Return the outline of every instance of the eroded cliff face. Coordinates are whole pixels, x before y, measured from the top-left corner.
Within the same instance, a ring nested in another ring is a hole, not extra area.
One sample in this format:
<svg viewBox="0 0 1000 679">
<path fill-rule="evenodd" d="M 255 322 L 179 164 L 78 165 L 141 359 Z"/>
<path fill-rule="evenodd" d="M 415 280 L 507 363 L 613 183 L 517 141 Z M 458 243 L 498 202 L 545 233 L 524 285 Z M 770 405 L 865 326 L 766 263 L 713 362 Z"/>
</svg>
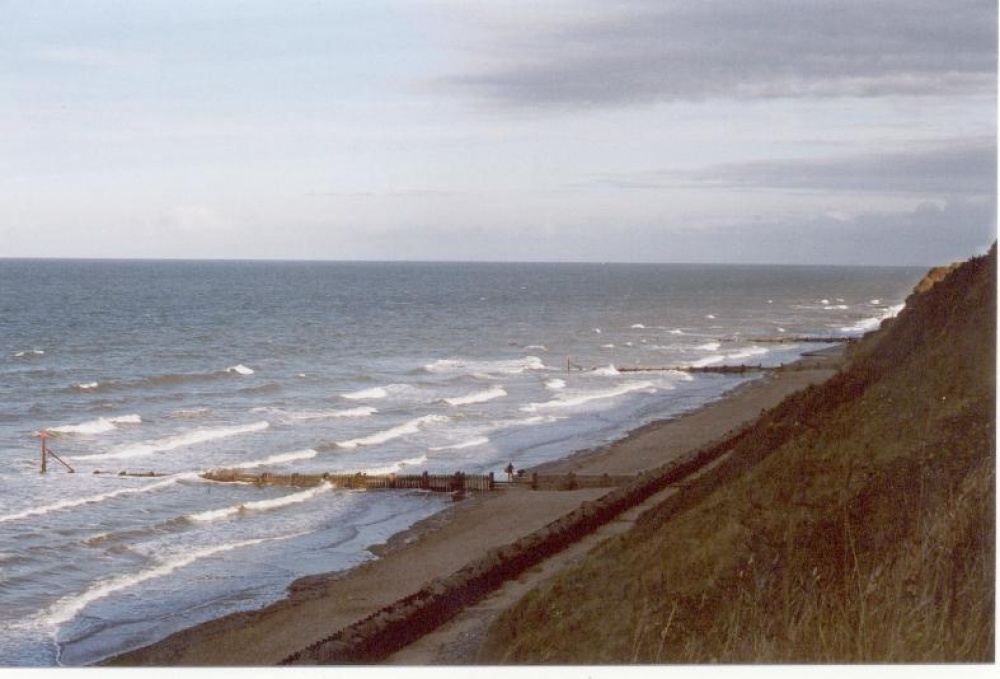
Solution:
<svg viewBox="0 0 1000 679">
<path fill-rule="evenodd" d="M 914 288 L 914 292 L 920 293 L 925 292 L 944 279 L 961 265 L 961 262 L 957 262 L 950 265 L 937 267 L 932 268 Z"/>
</svg>

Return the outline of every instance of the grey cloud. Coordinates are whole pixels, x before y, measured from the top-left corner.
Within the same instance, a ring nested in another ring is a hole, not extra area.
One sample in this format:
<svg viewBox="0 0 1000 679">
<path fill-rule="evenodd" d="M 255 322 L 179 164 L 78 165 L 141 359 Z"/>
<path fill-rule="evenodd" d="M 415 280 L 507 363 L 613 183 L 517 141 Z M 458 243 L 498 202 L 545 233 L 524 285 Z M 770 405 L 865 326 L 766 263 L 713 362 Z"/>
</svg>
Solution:
<svg viewBox="0 0 1000 679">
<path fill-rule="evenodd" d="M 891 95 L 951 95 L 996 91 L 997 5 L 991 0 L 893 0 L 788 2 L 781 0 L 679 0 L 672 2 L 601 3 L 594 11 L 568 14 L 563 21 L 523 22 L 487 37 L 477 49 L 488 54 L 487 67 L 449 79 L 448 84 L 501 105 L 560 108 L 597 107 L 684 100 L 728 99 L 860 97 Z"/>
<path fill-rule="evenodd" d="M 747 239 L 749 251 L 764 260 L 764 253 L 770 253 L 771 262 L 780 257 L 779 263 L 793 263 L 805 261 L 816 263 L 874 265 L 938 265 L 984 253 L 997 237 L 996 201 L 954 200 L 942 206 L 926 203 L 907 213 L 866 213 L 845 220 L 822 216 L 802 221 L 780 221 L 733 225 L 727 230 L 735 236 L 735 240 Z"/>
<path fill-rule="evenodd" d="M 780 264 L 935 266 L 985 253 L 997 236 L 996 202 L 991 200 L 973 201 L 959 199 L 940 205 L 926 202 L 907 212 L 868 212 L 849 217 L 836 217 L 820 214 L 796 218 L 751 217 L 727 222 L 688 228 L 650 225 L 631 237 L 643 241 L 643 252 L 648 261 L 685 262 L 717 262 L 771 265 Z"/>
<path fill-rule="evenodd" d="M 801 159 L 786 159 L 726 164 L 690 172 L 658 171 L 604 177 L 599 180 L 602 184 L 624 188 L 658 188 L 682 186 L 802 190 L 851 191 L 945 195 L 988 196 L 995 194 L 997 182 L 997 147 L 995 138 L 956 139 L 929 147 L 903 151 L 887 151 L 836 157 Z"/>
</svg>

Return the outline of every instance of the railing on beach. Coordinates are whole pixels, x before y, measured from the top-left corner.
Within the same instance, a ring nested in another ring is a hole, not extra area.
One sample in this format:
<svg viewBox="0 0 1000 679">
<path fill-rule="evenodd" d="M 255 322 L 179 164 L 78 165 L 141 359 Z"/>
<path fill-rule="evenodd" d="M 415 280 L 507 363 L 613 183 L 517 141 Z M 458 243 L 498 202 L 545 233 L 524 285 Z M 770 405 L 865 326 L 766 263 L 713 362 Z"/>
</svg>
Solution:
<svg viewBox="0 0 1000 679">
<path fill-rule="evenodd" d="M 856 341 L 857 337 L 840 335 L 830 336 L 792 336 L 781 335 L 777 336 L 758 337 L 734 339 L 726 338 L 720 340 L 729 342 L 734 341 L 758 343 L 852 343 Z"/>
<path fill-rule="evenodd" d="M 623 373 L 646 372 L 665 372 L 674 371 L 691 373 L 738 374 L 754 372 L 801 370 L 802 366 L 797 361 L 790 364 L 783 364 L 770 366 L 761 364 L 744 364 L 706 365 L 702 366 L 692 365 L 657 366 L 617 366 L 617 370 Z M 777 343 L 801 343 L 852 344 L 857 338 L 840 336 L 823 337 L 813 336 L 778 336 L 776 337 L 742 338 L 723 338 L 718 341 L 725 342 Z M 566 371 L 592 371 L 598 368 L 583 366 L 572 362 L 572 358 L 567 358 L 566 365 Z"/>
<path fill-rule="evenodd" d="M 692 373 L 741 374 L 748 372 L 769 371 L 783 370 L 785 366 L 771 366 L 738 364 L 740 365 L 733 365 L 689 366 L 669 366 L 665 367 L 647 366 L 624 366 L 616 368 L 620 372 L 626 373 L 633 372 L 659 372 L 676 371 Z"/>
<path fill-rule="evenodd" d="M 448 475 L 424 473 L 420 475 L 347 473 L 299 474 L 274 474 L 266 472 L 254 475 L 241 470 L 224 469 L 209 471 L 202 474 L 203 478 L 215 481 L 252 483 L 260 485 L 275 485 L 299 487 L 314 487 L 327 482 L 336 488 L 357 489 L 417 489 L 442 492 L 493 490 L 495 485 L 493 473 L 482 475 L 467 474 L 460 472 Z"/>
<path fill-rule="evenodd" d="M 327 482 L 336 488 L 367 490 L 405 489 L 438 492 L 463 493 L 469 491 L 489 491 L 518 488 L 528 488 L 536 490 L 573 490 L 583 488 L 617 487 L 635 479 L 635 475 L 613 475 L 539 474 L 535 473 L 518 475 L 507 481 L 498 481 L 492 472 L 485 474 L 468 474 L 461 472 L 450 474 L 367 474 L 363 473 L 317 474 L 276 474 L 265 472 L 254 474 L 238 469 L 219 469 L 206 472 L 201 475 L 205 479 L 220 482 L 236 482 L 260 485 L 274 485 L 294 487 L 315 487 Z"/>
</svg>

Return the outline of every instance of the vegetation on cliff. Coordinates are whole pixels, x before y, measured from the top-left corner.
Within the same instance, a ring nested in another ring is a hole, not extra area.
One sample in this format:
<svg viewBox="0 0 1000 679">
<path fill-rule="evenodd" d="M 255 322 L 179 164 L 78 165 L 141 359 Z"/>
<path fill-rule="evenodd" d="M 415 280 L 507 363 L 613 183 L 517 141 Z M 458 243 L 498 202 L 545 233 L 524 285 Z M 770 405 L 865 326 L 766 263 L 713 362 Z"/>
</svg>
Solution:
<svg viewBox="0 0 1000 679">
<path fill-rule="evenodd" d="M 805 390 L 762 415 L 749 436 L 742 437 L 718 472 L 697 483 L 678 499 L 646 514 L 634 531 L 606 543 L 582 563 L 529 594 L 494 624 L 478 659 L 486 663 L 911 662 L 986 662 L 995 660 L 995 477 L 996 245 L 988 255 L 929 275 L 914 291 L 900 315 L 855 345 L 847 367 L 825 384 Z"/>
</svg>

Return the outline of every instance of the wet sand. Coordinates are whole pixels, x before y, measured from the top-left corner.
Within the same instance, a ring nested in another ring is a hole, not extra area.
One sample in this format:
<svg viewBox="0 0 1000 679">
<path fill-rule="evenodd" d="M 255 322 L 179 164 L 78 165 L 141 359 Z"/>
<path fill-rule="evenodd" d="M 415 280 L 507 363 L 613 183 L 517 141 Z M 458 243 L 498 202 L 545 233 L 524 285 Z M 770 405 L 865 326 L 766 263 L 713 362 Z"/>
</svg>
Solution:
<svg viewBox="0 0 1000 679">
<path fill-rule="evenodd" d="M 521 487 L 474 495 L 389 540 L 387 544 L 372 549 L 380 558 L 349 571 L 305 578 L 293 584 L 287 598 L 261 610 L 230 615 L 175 634 L 149 646 L 117 656 L 101 664 L 132 666 L 235 666 L 270 665 L 413 592 L 435 577 L 450 574 L 494 547 L 507 544 L 542 527 L 579 506 L 608 492 L 600 488 L 569 491 L 532 491 Z M 537 467 L 539 473 L 626 474 L 654 468 L 685 452 L 704 446 L 755 420 L 763 410 L 774 406 L 789 394 L 830 378 L 843 359 L 843 346 L 809 354 L 791 369 L 769 372 L 729 393 L 726 397 L 687 414 L 641 427 L 620 441 Z M 397 657 L 405 664 L 462 661 L 461 657 L 442 659 L 438 650 L 468 631 L 460 625 L 444 625 L 425 645 L 418 641 L 411 652 Z"/>
</svg>

